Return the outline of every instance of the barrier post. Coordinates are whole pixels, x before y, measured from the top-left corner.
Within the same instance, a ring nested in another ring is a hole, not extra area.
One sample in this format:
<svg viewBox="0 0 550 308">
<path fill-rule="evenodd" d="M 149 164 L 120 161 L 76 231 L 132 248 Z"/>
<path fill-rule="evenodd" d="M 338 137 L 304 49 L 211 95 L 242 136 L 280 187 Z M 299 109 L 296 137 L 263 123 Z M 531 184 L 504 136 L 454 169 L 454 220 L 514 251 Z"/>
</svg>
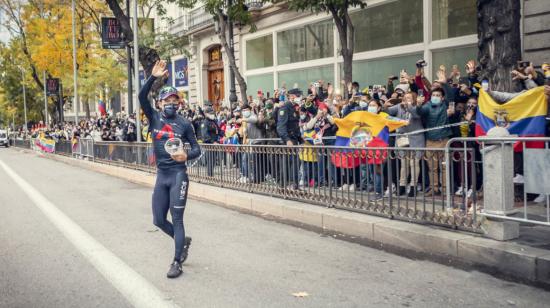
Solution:
<svg viewBox="0 0 550 308">
<path fill-rule="evenodd" d="M 490 137 L 508 137 L 510 136 L 507 130 L 501 127 L 496 127 L 488 131 L 487 135 L 489 140 L 480 139 L 486 147 L 482 150 L 483 156 L 483 168 L 484 208 L 484 214 L 506 216 L 517 212 L 514 208 L 514 186 L 513 182 L 514 172 L 514 153 L 512 144 L 499 141 L 490 141 Z M 486 236 L 491 238 L 502 241 L 519 238 L 519 224 L 513 221 L 505 220 L 493 217 L 488 217 L 481 226 Z"/>
</svg>

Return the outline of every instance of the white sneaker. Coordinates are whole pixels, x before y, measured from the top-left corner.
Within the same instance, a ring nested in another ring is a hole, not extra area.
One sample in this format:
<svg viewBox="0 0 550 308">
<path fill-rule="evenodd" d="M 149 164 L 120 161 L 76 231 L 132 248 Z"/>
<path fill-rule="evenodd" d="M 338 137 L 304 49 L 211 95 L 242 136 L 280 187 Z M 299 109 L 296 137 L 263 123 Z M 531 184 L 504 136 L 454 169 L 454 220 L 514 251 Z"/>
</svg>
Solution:
<svg viewBox="0 0 550 308">
<path fill-rule="evenodd" d="M 242 183 L 244 184 L 248 183 L 248 178 L 243 176 L 238 180 L 240 182 L 238 183 Z"/>
<path fill-rule="evenodd" d="M 344 191 L 348 190 L 348 184 L 343 184 L 339 189 L 339 190 Z"/>
<path fill-rule="evenodd" d="M 351 192 L 355 191 L 355 185 L 353 184 L 351 185 L 349 185 L 349 191 L 353 191 Z"/>
<path fill-rule="evenodd" d="M 536 196 L 538 197 L 534 199 L 534 202 L 537 203 L 541 203 L 545 202 L 547 198 L 546 199 L 546 195 L 542 194 L 538 195 L 540 196 Z"/>
<path fill-rule="evenodd" d="M 455 193 L 456 196 L 462 196 L 464 192 L 463 187 L 459 187 L 457 191 Z"/>
<path fill-rule="evenodd" d="M 471 198 L 472 194 L 473 194 L 473 190 L 471 189 L 470 188 L 467 192 L 467 198 Z"/>
<path fill-rule="evenodd" d="M 524 183 L 524 179 L 523 175 L 519 174 L 515 174 L 517 175 L 513 178 L 513 183 L 516 184 L 522 184 Z"/>
<path fill-rule="evenodd" d="M 390 192 L 389 185 L 384 194 L 385 197 L 389 197 L 390 193 Z M 392 182 L 392 192 L 395 193 L 396 191 L 395 183 L 394 185 Z"/>
</svg>

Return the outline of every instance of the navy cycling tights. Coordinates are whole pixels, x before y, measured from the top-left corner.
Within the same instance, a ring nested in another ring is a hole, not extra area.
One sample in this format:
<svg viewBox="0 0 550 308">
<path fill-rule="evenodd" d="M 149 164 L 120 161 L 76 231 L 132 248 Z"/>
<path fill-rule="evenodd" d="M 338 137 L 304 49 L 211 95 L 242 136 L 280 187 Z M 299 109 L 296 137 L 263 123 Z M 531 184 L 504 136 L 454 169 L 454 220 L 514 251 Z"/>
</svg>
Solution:
<svg viewBox="0 0 550 308">
<path fill-rule="evenodd" d="M 172 169 L 164 170 L 158 169 L 156 182 L 152 199 L 153 223 L 167 234 L 173 238 L 175 242 L 175 253 L 174 260 L 179 262 L 181 257 L 185 244 L 185 231 L 183 221 L 184 212 L 187 200 L 188 182 L 188 177 L 186 170 L 178 169 Z M 169 209 L 171 212 L 172 222 L 167 221 L 167 215 Z"/>
</svg>

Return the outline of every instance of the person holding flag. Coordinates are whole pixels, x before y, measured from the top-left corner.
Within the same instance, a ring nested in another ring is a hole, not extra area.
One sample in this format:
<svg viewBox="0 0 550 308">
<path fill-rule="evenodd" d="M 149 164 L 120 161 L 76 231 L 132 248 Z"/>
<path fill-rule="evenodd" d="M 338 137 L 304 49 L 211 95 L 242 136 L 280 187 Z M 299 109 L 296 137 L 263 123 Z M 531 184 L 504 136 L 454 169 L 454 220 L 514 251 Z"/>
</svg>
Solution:
<svg viewBox="0 0 550 308">
<path fill-rule="evenodd" d="M 343 149 L 331 152 L 331 161 L 337 168 L 354 169 L 364 164 L 377 165 L 381 167 L 387 155 L 384 149 L 389 146 L 389 138 L 390 132 L 400 127 L 408 124 L 408 122 L 400 119 L 388 117 L 386 113 L 380 113 L 381 107 L 380 103 L 373 99 L 369 103 L 370 111 L 354 111 L 343 118 L 328 117 L 328 120 L 339 128 L 336 134 L 335 147 L 349 147 L 350 149 Z M 377 197 L 381 197 L 381 178 Z"/>
<path fill-rule="evenodd" d="M 153 146 L 157 168 L 157 176 L 152 199 L 153 220 L 155 225 L 175 240 L 175 253 L 173 261 L 167 274 L 167 278 L 175 278 L 182 274 L 182 263 L 187 259 L 191 238 L 185 236 L 183 218 L 186 205 L 189 180 L 186 169 L 186 161 L 199 157 L 201 152 L 192 124 L 186 119 L 176 114 L 180 98 L 175 88 L 167 86 L 160 90 L 158 98 L 158 105 L 161 111 L 154 110 L 148 98 L 153 84 L 156 79 L 168 74 L 165 61 L 160 60 L 155 63 L 150 76 L 139 93 L 139 99 L 141 107 L 149 123 L 149 129 L 152 134 Z M 175 152 L 169 154 L 170 144 L 180 143 Z M 187 153 L 183 149 L 183 143 L 189 143 L 191 148 Z M 169 209 L 172 217 L 172 223 L 166 220 Z"/>
</svg>

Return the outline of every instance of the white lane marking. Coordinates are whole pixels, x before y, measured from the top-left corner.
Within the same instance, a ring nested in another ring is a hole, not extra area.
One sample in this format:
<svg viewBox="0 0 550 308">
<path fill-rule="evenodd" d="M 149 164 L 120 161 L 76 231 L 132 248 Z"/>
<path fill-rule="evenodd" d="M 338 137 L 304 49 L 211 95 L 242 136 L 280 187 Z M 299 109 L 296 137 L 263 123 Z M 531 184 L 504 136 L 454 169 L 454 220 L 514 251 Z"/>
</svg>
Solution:
<svg viewBox="0 0 550 308">
<path fill-rule="evenodd" d="M 119 258 L 91 236 L 62 212 L 52 203 L 37 190 L 17 174 L 8 166 L 4 162 L 0 160 L 0 165 L 4 170 L 18 185 L 51 222 L 85 257 L 134 307 L 179 307 L 165 296 L 154 286 L 139 274 L 127 265 Z"/>
</svg>

